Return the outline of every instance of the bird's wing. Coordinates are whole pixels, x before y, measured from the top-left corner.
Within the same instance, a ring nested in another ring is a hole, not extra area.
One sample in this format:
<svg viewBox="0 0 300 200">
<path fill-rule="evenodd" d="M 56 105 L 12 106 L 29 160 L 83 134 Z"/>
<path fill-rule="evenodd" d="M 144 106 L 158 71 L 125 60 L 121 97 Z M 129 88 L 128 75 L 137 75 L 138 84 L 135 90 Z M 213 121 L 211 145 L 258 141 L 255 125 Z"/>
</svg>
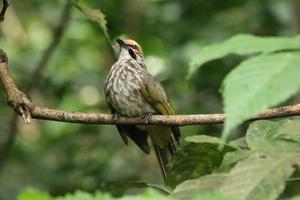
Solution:
<svg viewBox="0 0 300 200">
<path fill-rule="evenodd" d="M 147 139 L 147 132 L 144 131 L 139 129 L 137 126 L 133 125 L 116 125 L 119 133 L 120 133 L 122 137 L 125 136 L 127 141 L 127 135 L 142 151 L 149 155 L 150 149 Z"/>
<path fill-rule="evenodd" d="M 159 114 L 168 115 L 173 115 L 175 114 L 173 109 L 160 82 L 156 80 L 153 76 L 149 74 L 145 80 L 144 84 L 140 91 L 144 98 L 157 110 Z M 179 141 L 181 134 L 178 126 L 173 126 L 171 127 L 173 135 L 177 143 L 179 144 Z"/>
<path fill-rule="evenodd" d="M 160 82 L 155 79 L 152 75 L 148 75 L 145 79 L 145 81 L 143 87 L 141 87 L 140 91 L 144 98 L 157 110 L 159 114 L 168 115 L 173 115 L 174 113 L 172 106 L 171 106 L 163 88 L 160 83 Z"/>
</svg>

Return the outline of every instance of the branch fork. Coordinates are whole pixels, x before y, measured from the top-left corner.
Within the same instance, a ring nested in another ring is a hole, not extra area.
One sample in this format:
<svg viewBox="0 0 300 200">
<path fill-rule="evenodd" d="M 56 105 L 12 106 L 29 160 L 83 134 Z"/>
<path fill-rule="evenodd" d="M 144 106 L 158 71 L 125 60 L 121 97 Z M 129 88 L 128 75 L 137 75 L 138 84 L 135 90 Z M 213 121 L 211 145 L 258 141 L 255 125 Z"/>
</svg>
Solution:
<svg viewBox="0 0 300 200">
<path fill-rule="evenodd" d="M 8 58 L 5 52 L 1 49 L 0 50 L 0 77 L 7 95 L 7 104 L 14 108 L 15 111 L 20 115 L 21 115 L 24 120 L 25 123 L 30 123 L 31 119 L 31 113 L 35 106 L 34 105 L 29 97 L 24 93 L 18 89 L 13 80 L 7 68 L 8 68 Z"/>
<path fill-rule="evenodd" d="M 17 89 L 17 90 L 11 93 L 11 92 L 9 93 L 7 103 L 8 101 L 8 105 L 10 105 L 23 119 L 26 124 L 29 124 L 31 121 L 31 112 L 34 110 L 35 106 L 32 102 L 30 98 L 24 93 Z"/>
</svg>

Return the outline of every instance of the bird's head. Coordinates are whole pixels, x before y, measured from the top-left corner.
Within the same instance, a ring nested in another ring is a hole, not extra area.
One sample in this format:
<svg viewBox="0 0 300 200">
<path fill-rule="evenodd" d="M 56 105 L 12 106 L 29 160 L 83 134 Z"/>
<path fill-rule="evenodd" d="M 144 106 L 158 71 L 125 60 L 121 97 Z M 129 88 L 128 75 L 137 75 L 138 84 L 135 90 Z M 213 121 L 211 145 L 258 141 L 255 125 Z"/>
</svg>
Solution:
<svg viewBox="0 0 300 200">
<path fill-rule="evenodd" d="M 130 39 L 126 39 L 122 40 L 121 39 L 117 39 L 116 41 L 119 45 L 121 49 L 120 53 L 120 57 L 123 56 L 130 55 L 130 57 L 136 60 L 139 59 L 143 59 L 143 52 L 141 46 L 135 41 Z"/>
</svg>

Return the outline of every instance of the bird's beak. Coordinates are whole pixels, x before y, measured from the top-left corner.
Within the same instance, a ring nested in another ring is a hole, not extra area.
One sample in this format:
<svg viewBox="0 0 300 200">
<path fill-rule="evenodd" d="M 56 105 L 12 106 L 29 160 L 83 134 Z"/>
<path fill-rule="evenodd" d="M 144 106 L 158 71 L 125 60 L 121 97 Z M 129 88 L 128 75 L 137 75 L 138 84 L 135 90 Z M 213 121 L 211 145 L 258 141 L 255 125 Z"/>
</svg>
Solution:
<svg viewBox="0 0 300 200">
<path fill-rule="evenodd" d="M 119 39 L 116 39 L 116 41 L 120 46 L 121 47 L 126 48 L 124 49 L 128 49 L 126 44 L 125 44 L 123 40 Z"/>
<path fill-rule="evenodd" d="M 120 39 L 116 39 L 116 41 L 120 46 L 120 47 L 125 49 L 128 50 L 129 53 L 133 59 L 136 59 L 137 57 L 133 50 L 129 47 L 131 46 L 126 45 L 124 41 Z"/>
</svg>

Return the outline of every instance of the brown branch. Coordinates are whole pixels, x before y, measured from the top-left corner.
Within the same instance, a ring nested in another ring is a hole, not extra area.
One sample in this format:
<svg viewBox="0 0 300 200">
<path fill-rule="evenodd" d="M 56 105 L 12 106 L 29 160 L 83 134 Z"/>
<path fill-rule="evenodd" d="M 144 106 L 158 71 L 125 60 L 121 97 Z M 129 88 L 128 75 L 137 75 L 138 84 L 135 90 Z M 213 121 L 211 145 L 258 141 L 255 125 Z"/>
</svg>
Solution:
<svg viewBox="0 0 300 200">
<path fill-rule="evenodd" d="M 115 122 L 110 114 L 93 113 L 71 112 L 52 109 L 47 108 L 43 107 L 36 106 L 32 111 L 32 118 L 39 119 L 57 121 L 75 123 L 98 124 L 146 124 L 145 119 L 140 117 L 131 118 L 121 117 Z M 153 115 L 149 123 L 149 124 L 154 125 L 178 125 L 180 126 L 189 125 L 220 124 L 225 121 L 225 114 L 197 114 L 195 115 Z M 269 119 L 289 116 L 300 115 L 300 104 L 294 105 L 269 109 L 259 115 L 251 120 L 265 119 Z"/>
<path fill-rule="evenodd" d="M 5 52 L 1 50 L 0 51 L 0 63 L 1 61 L 0 68 L 0 72 L 1 70 L 0 77 L 4 87 L 4 89 L 7 95 L 7 101 L 9 105 L 13 107 L 18 114 L 22 115 L 22 116 L 26 123 L 30 123 L 30 113 L 32 109 L 32 107 L 30 107 L 31 100 L 23 93 L 17 88 L 7 68 L 8 63 L 8 59 Z"/>
<path fill-rule="evenodd" d="M 9 5 L 9 4 L 8 0 L 3 0 L 2 3 L 3 1 L 2 5 L 3 3 L 2 11 L 1 9 L 0 16 L 0 22 L 4 21 L 5 14 L 7 9 Z"/>
<path fill-rule="evenodd" d="M 114 121 L 111 114 L 94 113 L 72 112 L 53 109 L 42 107 L 37 106 L 33 109 L 32 113 L 32 118 L 46 120 L 66 122 L 74 123 L 97 124 L 147 124 L 143 117 L 136 117 L 132 118 L 122 117 L 118 118 L 117 121 Z M 224 121 L 224 114 L 201 114 L 199 115 L 153 115 L 150 120 L 148 124 L 151 125 L 178 125 L 182 126 L 185 125 L 208 124 L 218 124 Z"/>
<path fill-rule="evenodd" d="M 19 107 L 23 105 L 30 113 L 32 118 L 39 119 L 57 121 L 75 123 L 98 124 L 147 124 L 145 119 L 139 117 L 133 118 L 120 117 L 117 121 L 112 120 L 112 115 L 108 114 L 93 113 L 71 112 L 47 108 L 34 105 L 28 97 L 24 93 L 17 89 L 15 84 L 8 71 L 7 64 L 7 59 L 1 59 L 2 63 L 0 63 L 0 75 L 2 83 L 3 84 L 8 97 L 9 104 L 20 114 Z M 219 124 L 224 122 L 225 118 L 225 114 L 199 114 L 195 115 L 154 115 L 148 124 L 154 125 L 177 125 L 181 126 L 188 125 L 215 124 Z M 263 119 L 267 119 L 290 116 L 300 115 L 300 104 L 294 105 L 269 109 L 263 112 L 256 117 L 251 120 Z M 3 51 L 0 51 L 0 59 L 5 55 Z"/>
</svg>

